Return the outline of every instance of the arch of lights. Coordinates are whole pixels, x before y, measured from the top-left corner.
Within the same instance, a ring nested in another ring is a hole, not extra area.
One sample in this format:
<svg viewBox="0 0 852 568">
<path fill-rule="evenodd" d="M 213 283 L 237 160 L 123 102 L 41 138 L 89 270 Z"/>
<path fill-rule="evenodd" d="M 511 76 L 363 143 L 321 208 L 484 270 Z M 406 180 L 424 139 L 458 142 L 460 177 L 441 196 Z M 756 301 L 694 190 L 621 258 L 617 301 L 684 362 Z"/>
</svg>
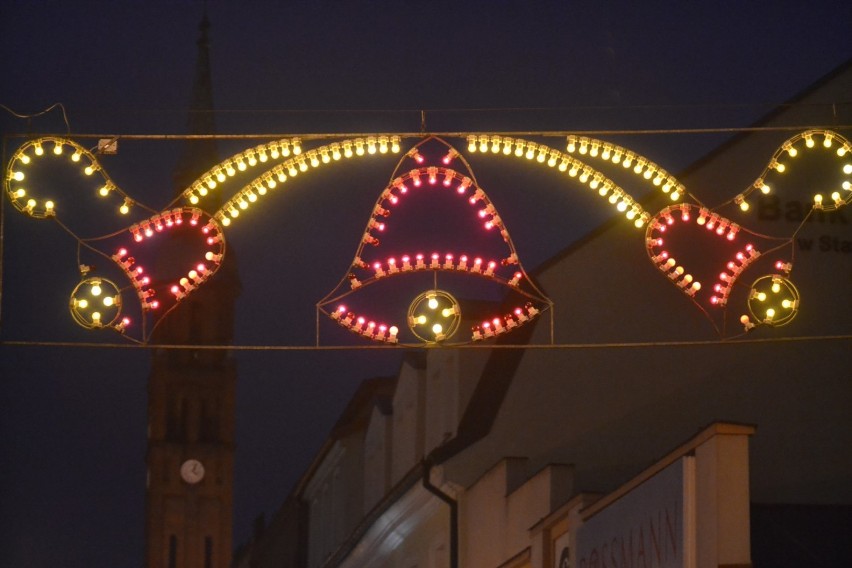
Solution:
<svg viewBox="0 0 852 568">
<path fill-rule="evenodd" d="M 829 130 L 812 128 L 783 141 L 752 184 L 718 207 L 708 208 L 660 165 L 630 150 L 606 141 L 572 134 L 566 138 L 564 151 L 533 141 L 493 134 L 469 134 L 460 149 L 437 136 L 380 135 L 341 139 L 304 149 L 300 137 L 278 139 L 248 148 L 216 164 L 184 189 L 177 200 L 161 210 L 148 210 L 112 181 L 94 153 L 67 137 L 49 136 L 27 141 L 14 152 L 5 171 L 4 190 L 14 209 L 32 218 L 62 221 L 62 199 L 80 198 L 31 184 L 31 173 L 45 160 L 67 160 L 93 188 L 93 196 L 113 204 L 118 217 L 129 216 L 134 209 L 143 210 L 146 216 L 113 235 L 85 239 L 64 227 L 82 246 L 108 259 L 127 281 L 120 285 L 82 265 L 80 280 L 72 285 L 68 308 L 74 321 L 88 330 L 111 329 L 136 342 L 148 342 L 157 323 L 216 273 L 226 255 L 226 234 L 245 217 L 251 217 L 251 207 L 275 192 L 276 188 L 318 168 L 383 155 L 400 156 L 387 185 L 381 190 L 352 263 L 340 284 L 317 304 L 317 309 L 341 325 L 367 339 L 390 344 L 443 343 L 463 322 L 463 311 L 455 297 L 437 285 L 441 273 L 463 274 L 501 283 L 524 300 L 493 317 L 473 323 L 459 343 L 487 341 L 527 323 L 552 305 L 526 274 L 498 210 L 478 183 L 462 151 L 526 160 L 563 173 L 565 182 L 587 187 L 643 232 L 648 257 L 664 277 L 713 321 L 734 308 L 745 332 L 760 326 L 781 326 L 793 320 L 802 302 L 793 281 L 792 238 L 767 238 L 731 220 L 719 211 L 730 204 L 747 213 L 757 196 L 769 194 L 804 153 L 828 152 L 840 174 L 840 184 L 814 195 L 810 211 L 832 212 L 852 202 L 852 145 L 844 136 Z M 473 205 L 482 227 L 502 240 L 505 254 L 500 258 L 485 258 L 463 251 L 397 251 L 378 255 L 385 216 L 408 192 L 422 184 L 444 186 Z M 417 273 L 432 273 L 435 285 L 416 297 L 398 323 L 377 321 L 366 314 L 353 313 L 341 302 L 347 295 L 374 282 Z M 183 268 L 167 276 L 138 260 L 140 250 L 169 232 L 188 243 L 181 258 L 170 259 Z M 665 193 L 672 203 L 655 213 L 647 211 L 615 178 L 628 180 L 631 188 L 644 186 Z M 709 246 L 724 260 L 710 272 L 686 263 L 690 246 Z M 420 149 L 428 142 L 444 148 L 440 161 L 428 161 Z M 142 322 L 135 326 L 123 308 L 137 301 Z M 221 207 L 213 211 L 205 209 L 207 197 L 219 191 Z M 108 236 L 121 242 L 105 251 L 99 242 Z M 770 256 L 769 273 L 751 274 L 757 266 L 766 267 Z M 604 173 L 617 166 L 625 175 L 614 176 Z M 733 308 L 734 291 L 745 299 Z M 400 329 L 408 329 L 410 341 L 403 340 Z"/>
</svg>

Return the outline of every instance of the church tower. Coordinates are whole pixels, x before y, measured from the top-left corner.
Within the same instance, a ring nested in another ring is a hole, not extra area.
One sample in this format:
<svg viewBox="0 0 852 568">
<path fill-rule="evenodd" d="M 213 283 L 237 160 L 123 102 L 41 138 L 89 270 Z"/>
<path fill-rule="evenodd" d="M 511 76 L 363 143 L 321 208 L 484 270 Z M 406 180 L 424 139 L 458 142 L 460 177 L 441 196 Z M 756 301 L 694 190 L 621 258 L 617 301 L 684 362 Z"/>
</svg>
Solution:
<svg viewBox="0 0 852 568">
<path fill-rule="evenodd" d="M 232 552 L 232 515 L 236 366 L 227 350 L 185 347 L 230 344 L 233 336 L 234 304 L 240 288 L 233 251 L 229 248 L 225 261 L 214 277 L 180 304 L 155 330 L 153 341 L 156 345 L 174 345 L 182 348 L 159 348 L 154 351 L 148 385 L 148 414 L 149 426 L 147 459 L 148 473 L 146 497 L 146 564 L 148 568 L 228 568 Z M 209 23 L 205 13 L 200 26 L 197 66 L 188 125 L 189 134 L 214 134 L 214 128 L 208 33 Z M 180 191 L 219 160 L 215 138 L 186 140 L 174 174 L 176 191 Z"/>
</svg>

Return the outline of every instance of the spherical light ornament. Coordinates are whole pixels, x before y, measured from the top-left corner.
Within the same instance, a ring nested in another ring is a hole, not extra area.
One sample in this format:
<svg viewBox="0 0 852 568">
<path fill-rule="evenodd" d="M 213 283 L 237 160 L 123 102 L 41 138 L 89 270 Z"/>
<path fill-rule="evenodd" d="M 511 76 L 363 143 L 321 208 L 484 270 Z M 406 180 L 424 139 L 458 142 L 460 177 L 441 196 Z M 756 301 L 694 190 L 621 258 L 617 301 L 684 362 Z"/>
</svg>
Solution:
<svg viewBox="0 0 852 568">
<path fill-rule="evenodd" d="M 438 343 L 450 338 L 458 329 L 461 319 L 461 313 L 458 301 L 450 293 L 440 290 L 429 290 L 416 297 L 409 306 L 407 321 L 412 332 L 417 338 L 427 343 L 433 344 Z"/>
<path fill-rule="evenodd" d="M 749 294 L 748 307 L 751 314 L 755 321 L 766 325 L 775 326 L 785 325 L 791 321 L 798 312 L 800 297 L 798 290 L 788 278 L 777 274 L 762 276 L 753 283 Z"/>
<path fill-rule="evenodd" d="M 94 329 L 113 326 L 121 317 L 121 297 L 119 289 L 113 282 L 102 278 L 91 277 L 83 280 L 76 286 L 71 295 L 69 303 L 69 309 L 73 319 L 79 325 L 87 329 Z"/>
</svg>

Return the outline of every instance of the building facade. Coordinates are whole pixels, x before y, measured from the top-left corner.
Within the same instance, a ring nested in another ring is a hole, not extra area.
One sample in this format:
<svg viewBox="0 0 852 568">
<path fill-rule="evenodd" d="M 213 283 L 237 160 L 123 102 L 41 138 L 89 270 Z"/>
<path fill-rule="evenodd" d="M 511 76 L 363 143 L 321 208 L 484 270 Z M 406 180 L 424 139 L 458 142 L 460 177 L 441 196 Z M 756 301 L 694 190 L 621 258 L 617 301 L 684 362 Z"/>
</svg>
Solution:
<svg viewBox="0 0 852 568">
<path fill-rule="evenodd" d="M 845 566 L 852 562 L 852 550 L 842 528 L 852 522 L 852 452 L 852 390 L 849 360 L 852 313 L 852 219 L 846 209 L 808 215 L 816 174 L 807 172 L 781 191 L 759 198 L 749 215 L 734 211 L 731 219 L 763 236 L 796 234 L 789 249 L 802 309 L 786 327 L 760 327 L 747 333 L 738 316 L 715 324 L 730 332 L 740 325 L 743 335 L 722 341 L 707 317 L 649 260 L 644 238 L 622 220 L 609 223 L 555 257 L 535 273 L 536 282 L 554 301 L 554 348 L 474 350 L 432 349 L 404 361 L 389 400 L 359 399 L 368 420 L 342 435 L 334 432 L 292 496 L 306 505 L 308 533 L 299 540 L 308 568 L 354 567 L 684 567 Z M 852 116 L 852 66 L 847 64 L 762 121 L 757 129 L 737 136 L 678 177 L 697 197 L 718 202 L 751 185 L 765 162 L 789 135 L 816 125 L 834 128 L 849 139 Z M 552 330 L 540 323 L 520 339 L 515 334 L 496 340 L 546 346 Z M 699 246 L 689 266 L 705 267 L 714 260 Z M 243 566 L 274 566 L 275 562 L 246 554 Z M 642 203 L 651 212 L 668 204 L 661 195 Z M 287 537 L 267 531 L 263 538 L 271 543 Z"/>
</svg>

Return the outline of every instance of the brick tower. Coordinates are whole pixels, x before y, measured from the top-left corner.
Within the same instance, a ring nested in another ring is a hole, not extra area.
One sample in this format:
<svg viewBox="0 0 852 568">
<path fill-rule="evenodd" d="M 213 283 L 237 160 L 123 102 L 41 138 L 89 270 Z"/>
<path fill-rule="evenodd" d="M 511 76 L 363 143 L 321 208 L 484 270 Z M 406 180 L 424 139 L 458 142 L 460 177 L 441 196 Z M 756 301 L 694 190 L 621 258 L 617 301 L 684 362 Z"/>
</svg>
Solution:
<svg viewBox="0 0 852 568">
<path fill-rule="evenodd" d="M 225 568 L 229 566 L 232 550 L 232 509 L 236 367 L 228 351 L 211 349 L 161 348 L 154 351 L 148 386 L 148 431 L 146 511 L 146 565 L 150 568 Z M 226 345 L 232 341 L 235 300 L 241 290 L 233 252 L 230 248 L 226 259 L 215 276 L 185 300 L 158 325 L 153 336 L 154 344 L 183 346 Z M 209 22 L 205 14 L 201 22 L 196 73 L 188 125 L 189 134 L 214 134 L 214 128 L 208 34 Z M 215 139 L 186 140 L 174 174 L 176 191 L 180 191 L 219 160 Z"/>
</svg>

